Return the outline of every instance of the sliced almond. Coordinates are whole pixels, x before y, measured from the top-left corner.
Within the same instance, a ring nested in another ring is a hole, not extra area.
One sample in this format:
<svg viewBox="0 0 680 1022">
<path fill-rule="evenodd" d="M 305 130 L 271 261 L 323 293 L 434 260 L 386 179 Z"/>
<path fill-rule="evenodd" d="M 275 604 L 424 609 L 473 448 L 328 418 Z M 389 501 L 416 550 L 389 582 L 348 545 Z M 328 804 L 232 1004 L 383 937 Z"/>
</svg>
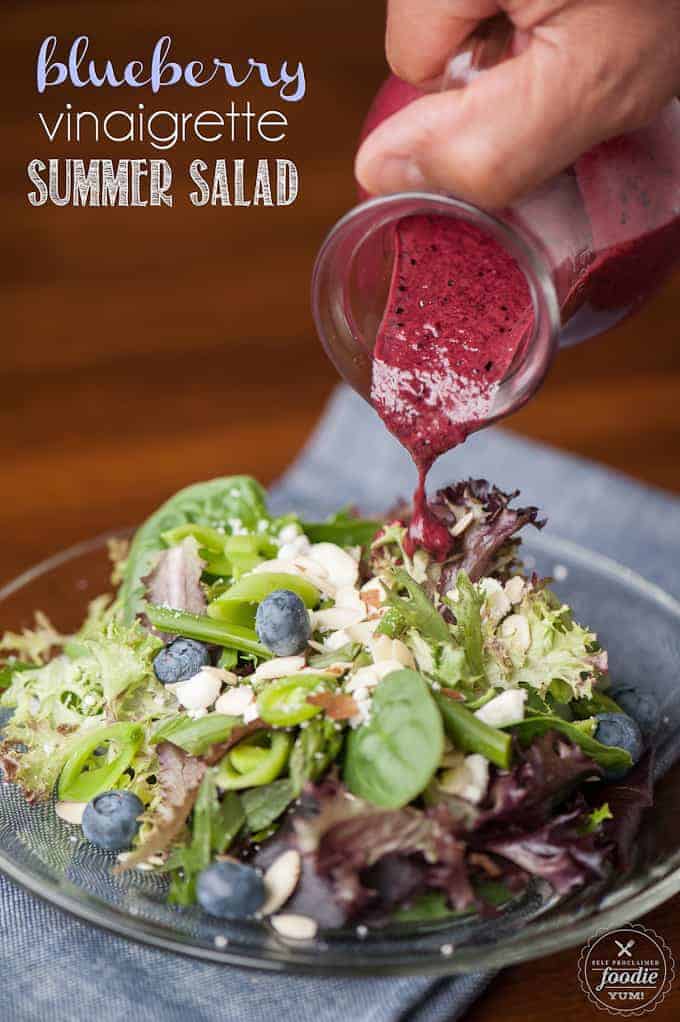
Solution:
<svg viewBox="0 0 680 1022">
<path fill-rule="evenodd" d="M 452 536 L 456 537 L 462 534 L 474 520 L 474 515 L 472 511 L 469 511 L 457 521 L 455 526 L 451 530 Z"/>
<path fill-rule="evenodd" d="M 313 628 L 325 631 L 334 631 L 346 629 L 361 622 L 366 616 L 366 608 L 360 600 L 361 608 L 338 606 L 315 612 L 312 617 Z"/>
<path fill-rule="evenodd" d="M 84 811 L 87 805 L 87 802 L 63 801 L 58 801 L 55 806 L 55 812 L 57 816 L 65 822 L 74 825 L 81 825 Z"/>
<path fill-rule="evenodd" d="M 414 669 L 416 665 L 413 655 L 407 646 L 400 639 L 392 639 L 385 635 L 379 635 L 372 638 L 370 645 L 373 658 L 376 663 L 388 660 L 393 660 L 397 661 L 406 667 Z"/>
<path fill-rule="evenodd" d="M 372 620 L 362 621 L 357 624 L 351 625 L 345 630 L 349 640 L 361 643 L 363 645 L 367 645 L 375 632 L 380 622 L 378 618 Z"/>
<path fill-rule="evenodd" d="M 354 586 L 358 579 L 359 568 L 356 560 L 338 545 L 327 542 L 313 544 L 309 552 L 309 556 L 315 563 L 323 568 L 336 587 Z"/>
<path fill-rule="evenodd" d="M 248 709 L 252 707 L 255 701 L 254 691 L 250 685 L 242 685 L 229 689 L 216 700 L 215 709 L 217 713 L 236 716 L 242 716 Z"/>
<path fill-rule="evenodd" d="M 301 858 L 299 852 L 294 849 L 290 849 L 279 856 L 266 871 L 263 878 L 267 897 L 260 911 L 261 915 L 266 916 L 277 912 L 291 897 L 299 880 L 301 869 Z"/>
<path fill-rule="evenodd" d="M 305 656 L 291 656 L 289 657 L 280 657 L 265 661 L 258 666 L 252 677 L 253 681 L 270 680 L 294 674 L 305 668 Z"/>
<path fill-rule="evenodd" d="M 271 917 L 270 922 L 275 931 L 281 936 L 288 939 L 297 940 L 310 940 L 314 938 L 318 931 L 318 926 L 315 920 L 310 917 L 294 914 L 279 914 Z"/>
</svg>

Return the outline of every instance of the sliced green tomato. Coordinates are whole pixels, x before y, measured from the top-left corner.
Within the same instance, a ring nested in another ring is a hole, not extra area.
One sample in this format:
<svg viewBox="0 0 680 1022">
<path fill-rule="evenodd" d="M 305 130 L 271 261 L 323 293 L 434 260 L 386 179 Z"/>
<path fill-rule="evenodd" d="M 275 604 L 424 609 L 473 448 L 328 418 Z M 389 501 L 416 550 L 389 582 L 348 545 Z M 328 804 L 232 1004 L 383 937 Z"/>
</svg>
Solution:
<svg viewBox="0 0 680 1022">
<path fill-rule="evenodd" d="M 231 764 L 241 775 L 252 771 L 261 766 L 268 757 L 269 753 L 268 749 L 260 745 L 246 741 L 243 741 L 236 746 L 231 750 L 230 759 Z"/>
<path fill-rule="evenodd" d="M 161 534 L 161 538 L 169 547 L 177 545 L 184 539 L 190 536 L 196 539 L 199 546 L 218 554 L 223 553 L 226 536 L 212 528 L 193 523 L 188 523 L 166 531 Z"/>
<path fill-rule="evenodd" d="M 105 791 L 110 790 L 129 766 L 143 743 L 144 731 L 140 725 L 128 723 L 118 723 L 108 727 L 94 730 L 75 743 L 65 763 L 61 773 L 58 788 L 58 796 L 60 800 L 86 802 Z M 120 752 L 110 761 L 101 767 L 91 764 L 95 749 L 110 742 L 115 742 Z"/>
<path fill-rule="evenodd" d="M 307 697 L 321 686 L 328 687 L 329 677 L 323 674 L 295 675 L 278 679 L 267 685 L 258 698 L 258 714 L 263 720 L 272 725 L 284 727 L 296 725 L 310 719 L 321 712 L 321 708 L 307 702 Z"/>
<path fill-rule="evenodd" d="M 292 736 L 283 732 L 269 732 L 265 735 L 259 735 L 255 738 L 248 738 L 228 752 L 218 765 L 216 775 L 216 784 L 224 790 L 238 790 L 266 785 L 276 779 L 286 766 L 292 745 Z M 258 747 L 266 755 L 255 758 L 252 752 L 253 747 Z M 238 751 L 240 746 L 245 744 L 251 752 Z M 247 769 L 241 770 L 237 769 L 239 764 Z"/>
<path fill-rule="evenodd" d="M 208 614 L 214 617 L 219 617 L 218 609 L 229 602 L 258 604 L 276 590 L 288 590 L 297 594 L 310 609 L 318 605 L 320 598 L 320 593 L 314 585 L 300 576 L 285 573 L 259 572 L 244 576 L 209 605 Z"/>
</svg>

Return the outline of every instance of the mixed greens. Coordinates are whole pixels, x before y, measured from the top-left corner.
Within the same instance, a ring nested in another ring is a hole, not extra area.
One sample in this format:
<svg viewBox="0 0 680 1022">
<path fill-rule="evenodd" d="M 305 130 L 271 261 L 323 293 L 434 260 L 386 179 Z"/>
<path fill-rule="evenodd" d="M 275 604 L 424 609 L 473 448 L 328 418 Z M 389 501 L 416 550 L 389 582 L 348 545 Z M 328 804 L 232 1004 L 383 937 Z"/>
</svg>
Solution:
<svg viewBox="0 0 680 1022">
<path fill-rule="evenodd" d="M 522 570 L 517 533 L 523 525 L 541 526 L 535 508 L 512 508 L 511 496 L 477 479 L 438 492 L 431 509 L 454 536 L 453 552 L 442 564 L 420 549 L 410 558 L 404 548 L 407 517 L 398 511 L 383 521 L 362 519 L 344 510 L 322 524 L 269 514 L 264 490 L 250 477 L 234 477 L 193 485 L 170 499 L 138 530 L 128 550 L 115 549 L 117 593 L 94 601 L 78 634 L 62 636 L 40 615 L 33 630 L 3 637 L 2 704 L 13 712 L 4 729 L 0 760 L 6 779 L 20 785 L 30 802 L 55 798 L 55 810 L 68 824 L 81 823 L 87 839 L 118 854 L 113 870 L 153 869 L 168 876 L 168 898 L 179 905 L 199 904 L 214 915 L 265 915 L 290 936 L 309 936 L 315 926 L 340 927 L 351 921 L 411 921 L 473 910 L 492 911 L 538 876 L 562 895 L 606 873 L 615 854 L 624 855 L 616 818 L 617 784 L 644 755 L 641 730 L 611 695 L 606 654 L 543 580 Z M 649 799 L 648 785 L 638 777 L 639 806 Z"/>
</svg>

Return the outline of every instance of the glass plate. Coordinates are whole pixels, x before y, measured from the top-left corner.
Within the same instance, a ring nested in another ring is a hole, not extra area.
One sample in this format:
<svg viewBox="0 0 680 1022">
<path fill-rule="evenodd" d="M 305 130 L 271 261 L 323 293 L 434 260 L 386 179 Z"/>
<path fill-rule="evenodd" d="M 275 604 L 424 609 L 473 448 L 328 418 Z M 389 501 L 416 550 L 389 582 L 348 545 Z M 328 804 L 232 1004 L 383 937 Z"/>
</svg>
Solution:
<svg viewBox="0 0 680 1022">
<path fill-rule="evenodd" d="M 680 655 L 680 603 L 632 572 L 599 555 L 549 535 L 538 534 L 524 542 L 525 561 L 541 573 L 556 576 L 555 590 L 575 608 L 576 616 L 596 629 L 609 653 L 613 678 L 649 687 L 661 703 L 664 722 L 657 740 L 659 762 L 668 769 L 657 787 L 655 809 L 647 813 L 638 842 L 636 866 L 627 874 L 618 873 L 608 884 L 591 887 L 559 902 L 546 887 L 536 885 L 495 920 L 480 922 L 472 919 L 379 931 L 327 933 L 308 943 L 284 941 L 266 923 L 231 923 L 208 918 L 198 910 L 177 909 L 164 904 L 164 879 L 138 870 L 114 878 L 110 873 L 114 857 L 89 846 L 78 829 L 56 818 L 51 804 L 28 806 L 14 785 L 0 785 L 0 869 L 33 893 L 79 917 L 133 939 L 178 952 L 223 963 L 281 971 L 338 974 L 443 974 L 499 967 L 584 942 L 593 933 L 631 921 L 680 890 L 680 814 L 676 811 L 680 789 L 680 764 L 672 766 L 671 738 L 680 726 L 680 686 L 676 685 Z M 110 588 L 106 537 L 98 537 L 47 560 L 0 590 L 0 629 L 31 625 L 34 608 L 45 610 L 63 632 L 79 626 L 90 598 Z"/>
</svg>

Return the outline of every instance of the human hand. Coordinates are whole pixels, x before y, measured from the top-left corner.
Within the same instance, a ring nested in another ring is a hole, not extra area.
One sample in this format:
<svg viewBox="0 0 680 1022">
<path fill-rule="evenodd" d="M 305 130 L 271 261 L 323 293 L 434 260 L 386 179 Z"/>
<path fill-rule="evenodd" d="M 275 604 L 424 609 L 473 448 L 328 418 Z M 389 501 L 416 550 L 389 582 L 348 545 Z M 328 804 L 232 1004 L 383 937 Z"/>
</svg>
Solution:
<svg viewBox="0 0 680 1022">
<path fill-rule="evenodd" d="M 399 77 L 428 90 L 436 89 L 447 62 L 479 22 L 503 10 L 515 26 L 514 56 L 480 75 L 463 89 L 427 93 L 379 125 L 365 140 L 356 157 L 356 175 L 361 185 L 373 195 L 416 190 L 447 191 L 486 208 L 502 207 L 572 163 L 583 152 L 607 138 L 642 127 L 680 90 L 680 0 L 460 0 L 388 0 L 386 51 L 391 68 Z"/>
</svg>

